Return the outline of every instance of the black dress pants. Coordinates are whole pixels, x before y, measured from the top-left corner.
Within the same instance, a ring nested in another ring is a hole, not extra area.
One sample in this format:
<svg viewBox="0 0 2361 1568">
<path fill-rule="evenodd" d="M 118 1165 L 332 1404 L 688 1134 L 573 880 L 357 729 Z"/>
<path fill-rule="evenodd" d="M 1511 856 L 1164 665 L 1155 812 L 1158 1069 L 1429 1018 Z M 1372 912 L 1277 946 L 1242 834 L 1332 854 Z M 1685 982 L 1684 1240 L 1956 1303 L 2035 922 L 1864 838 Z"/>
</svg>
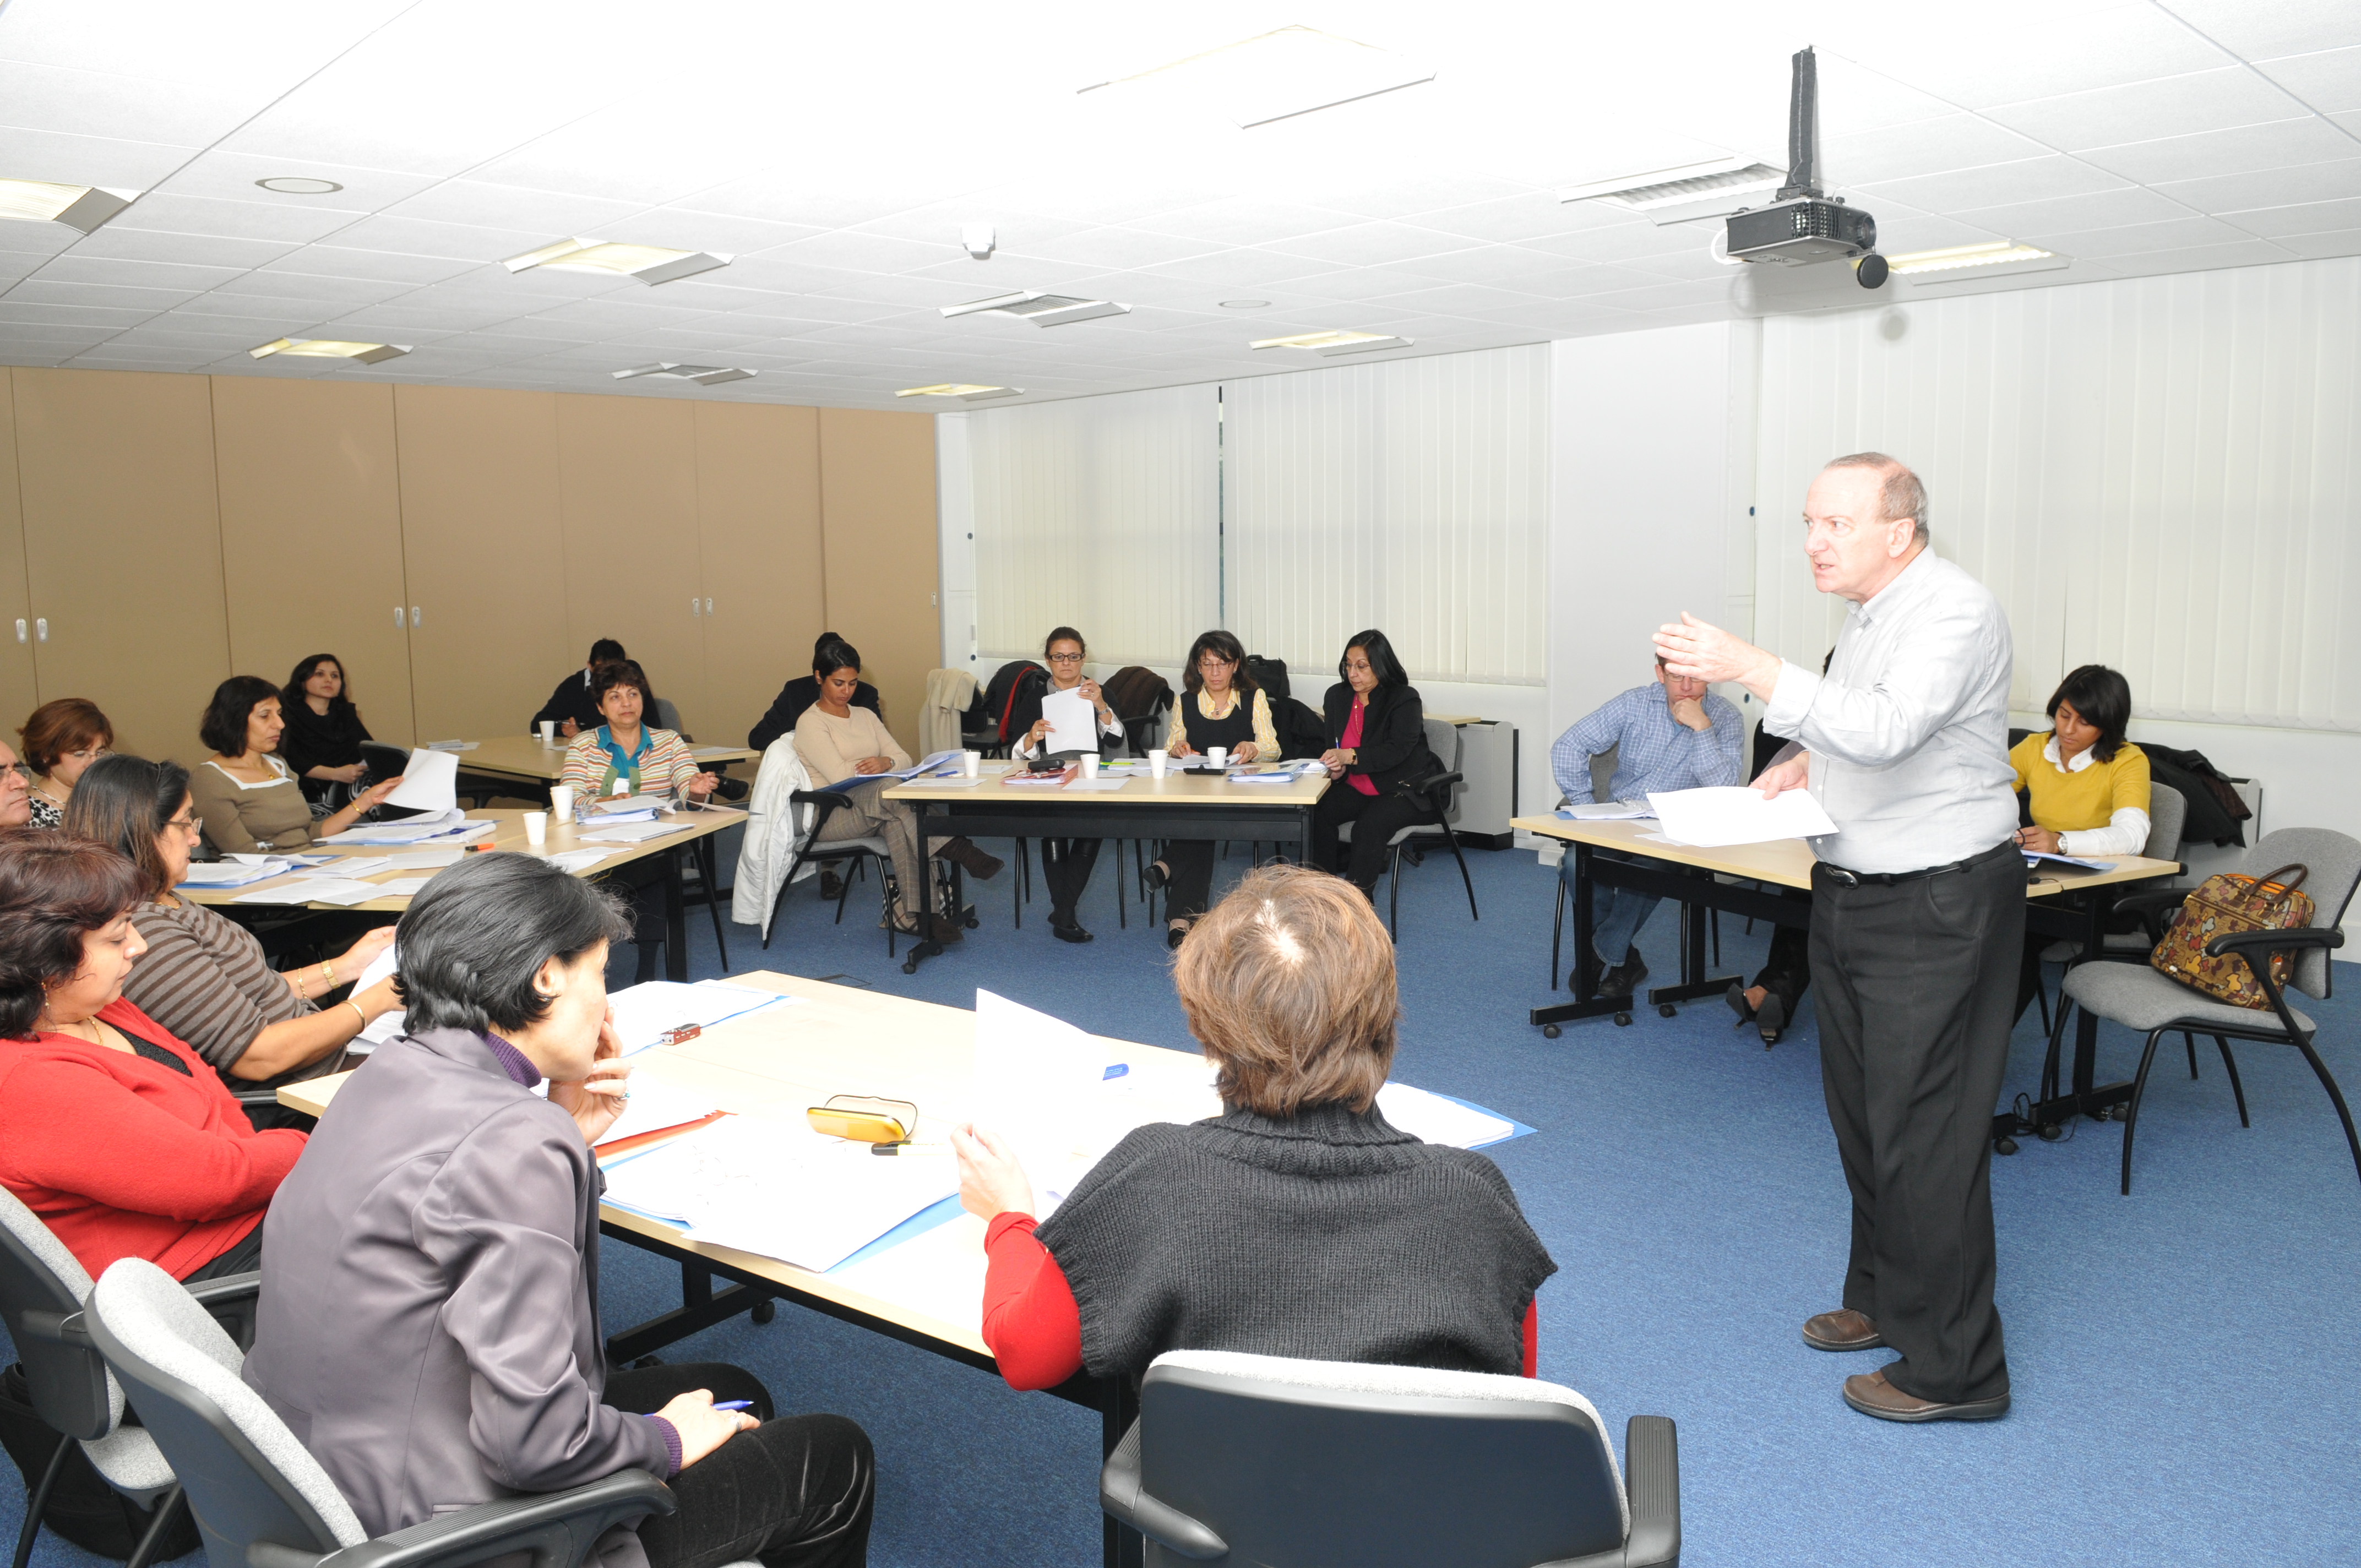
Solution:
<svg viewBox="0 0 2361 1568">
<path fill-rule="evenodd" d="M 1176 839 L 1168 841 L 1161 858 L 1170 872 L 1166 892 L 1167 919 L 1192 919 L 1205 912 L 1209 899 L 1216 841 L 1206 839 Z"/>
<path fill-rule="evenodd" d="M 713 1568 L 753 1556 L 772 1568 L 862 1568 L 874 1507 L 875 1464 L 870 1441 L 861 1427 L 845 1418 L 822 1413 L 774 1419 L 769 1393 L 750 1373 L 725 1364 L 684 1364 L 610 1372 L 603 1398 L 616 1409 L 653 1414 L 682 1392 L 708 1388 L 717 1401 L 745 1399 L 763 1425 L 739 1434 L 668 1481 L 679 1506 L 673 1515 L 642 1519 L 637 1531 L 652 1568 Z"/>
<path fill-rule="evenodd" d="M 1049 895 L 1052 925 L 1075 925 L 1075 911 L 1090 880 L 1104 839 L 1044 839 L 1040 842 L 1044 880 Z"/>
<path fill-rule="evenodd" d="M 1314 806 L 1312 841 L 1313 864 L 1345 874 L 1367 894 L 1388 865 L 1393 834 L 1423 819 L 1419 806 L 1398 794 L 1364 795 L 1342 779 L 1334 781 Z M 1340 843 L 1338 828 L 1346 821 L 1355 824 L 1348 858 L 1340 852 L 1347 847 Z"/>
<path fill-rule="evenodd" d="M 1774 925 L 1763 967 L 1751 982 L 1782 997 L 1788 1018 L 1793 1019 L 1796 1006 L 1811 981 L 1809 962 L 1810 937 L 1808 928 Z"/>
<path fill-rule="evenodd" d="M 1816 983 L 1825 1096 L 1852 1201 L 1850 1255 L 1841 1305 L 1867 1315 L 1901 1358 L 1884 1368 L 1888 1381 L 1906 1394 L 1939 1403 L 1995 1398 L 2009 1389 L 2002 1327 L 1993 1299 L 1996 1263 L 1989 1181 L 1992 1120 L 2004 1071 L 2025 926 L 2025 873 L 2015 845 L 2006 843 L 1961 870 L 1892 884 L 1844 883 L 1827 862 L 1814 867 L 1809 971 Z"/>
</svg>

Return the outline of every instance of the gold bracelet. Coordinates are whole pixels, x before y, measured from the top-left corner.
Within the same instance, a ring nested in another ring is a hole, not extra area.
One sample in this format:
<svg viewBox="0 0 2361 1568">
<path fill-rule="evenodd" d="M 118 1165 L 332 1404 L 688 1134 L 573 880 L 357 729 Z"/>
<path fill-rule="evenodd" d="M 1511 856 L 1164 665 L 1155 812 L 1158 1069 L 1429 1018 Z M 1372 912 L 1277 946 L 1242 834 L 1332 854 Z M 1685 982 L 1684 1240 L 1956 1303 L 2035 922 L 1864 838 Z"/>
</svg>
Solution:
<svg viewBox="0 0 2361 1568">
<path fill-rule="evenodd" d="M 366 1030 L 368 1024 L 368 1020 L 366 1014 L 360 1009 L 357 1003 L 348 1000 L 340 1004 L 351 1007 L 355 1013 L 359 1024 L 359 1028 L 357 1033 Z"/>
<path fill-rule="evenodd" d="M 336 980 L 331 962 L 324 960 L 319 967 L 325 982 L 324 990 L 335 988 Z"/>
</svg>

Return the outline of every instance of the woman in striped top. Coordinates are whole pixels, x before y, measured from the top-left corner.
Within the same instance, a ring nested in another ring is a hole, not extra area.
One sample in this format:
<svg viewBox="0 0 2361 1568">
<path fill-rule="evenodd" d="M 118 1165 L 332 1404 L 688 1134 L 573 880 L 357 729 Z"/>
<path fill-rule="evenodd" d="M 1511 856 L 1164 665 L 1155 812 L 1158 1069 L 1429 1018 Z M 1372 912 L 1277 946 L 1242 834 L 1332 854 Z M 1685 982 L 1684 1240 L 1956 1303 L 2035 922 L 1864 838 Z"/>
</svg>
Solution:
<svg viewBox="0 0 2361 1568">
<path fill-rule="evenodd" d="M 716 775 L 699 769 L 677 732 L 643 726 L 642 717 L 654 711 L 657 701 L 638 663 L 625 660 L 602 663 L 591 673 L 593 696 L 605 723 L 577 734 L 568 747 L 561 782 L 574 788 L 577 801 L 588 803 L 609 795 L 681 792 L 698 801 L 708 797 L 718 783 Z"/>
<path fill-rule="evenodd" d="M 192 810 L 189 773 L 177 764 L 116 755 L 100 760 L 82 774 L 66 810 L 66 832 L 106 846 L 124 855 L 140 872 L 142 892 L 130 917 L 148 951 L 126 980 L 124 994 L 140 1010 L 192 1049 L 236 1089 L 269 1087 L 339 1070 L 346 1064 L 344 1048 L 369 1022 L 401 1006 L 389 978 L 323 1009 L 317 999 L 355 981 L 392 939 L 391 925 L 368 932 L 340 956 L 284 973 L 271 969 L 255 936 L 211 909 L 175 895 L 171 888 L 184 877 L 200 828 Z M 263 1124 L 280 1124 L 268 1113 L 256 1119 Z"/>
</svg>

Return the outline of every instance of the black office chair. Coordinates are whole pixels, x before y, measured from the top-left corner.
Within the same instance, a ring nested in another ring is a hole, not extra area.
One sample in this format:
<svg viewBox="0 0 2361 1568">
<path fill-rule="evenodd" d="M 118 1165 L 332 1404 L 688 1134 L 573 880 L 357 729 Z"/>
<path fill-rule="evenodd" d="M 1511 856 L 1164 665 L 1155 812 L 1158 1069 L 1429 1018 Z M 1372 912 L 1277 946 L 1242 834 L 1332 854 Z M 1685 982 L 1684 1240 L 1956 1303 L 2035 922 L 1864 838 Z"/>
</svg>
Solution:
<svg viewBox="0 0 2361 1568">
<path fill-rule="evenodd" d="M 787 796 L 789 816 L 808 806 L 814 813 L 809 832 L 800 837 L 764 926 L 762 946 L 767 951 L 774 927 L 800 868 L 807 863 L 840 869 L 840 890 L 836 900 L 835 923 L 840 925 L 852 878 L 845 873 L 864 859 L 875 861 L 879 870 L 890 957 L 895 956 L 895 932 L 891 912 L 898 886 L 888 843 L 881 835 L 821 843 L 818 834 L 835 811 L 852 804 L 843 793 L 827 790 L 796 790 Z"/>
<path fill-rule="evenodd" d="M 627 1469 L 563 1492 L 515 1497 L 445 1512 L 408 1529 L 371 1540 L 331 1478 L 263 1399 L 239 1378 L 244 1354 L 170 1276 L 143 1259 L 124 1258 L 101 1276 L 84 1313 L 89 1334 L 161 1452 L 183 1480 L 213 1568 L 465 1568 L 503 1552 L 529 1553 L 532 1568 L 578 1568 L 606 1530 L 640 1516 L 671 1514 L 676 1506 L 671 1490 L 645 1470 Z"/>
<path fill-rule="evenodd" d="M 45 1470 L 30 1490 L 12 1568 L 26 1568 L 45 1508 L 70 1457 L 78 1448 L 103 1480 L 137 1508 L 149 1512 L 149 1522 L 130 1558 L 126 1568 L 147 1568 L 184 1508 L 177 1478 L 151 1435 L 137 1425 L 123 1425 L 124 1395 L 77 1321 L 92 1289 L 92 1280 L 70 1250 L 16 1196 L 0 1189 L 0 1315 L 16 1351 L 33 1409 L 60 1437 Z M 248 1274 L 197 1287 L 203 1299 L 238 1318 L 250 1340 L 250 1303 L 259 1286 L 259 1274 Z M 186 1296 L 189 1290 L 166 1277 L 169 1286 Z"/>
<path fill-rule="evenodd" d="M 1626 1426 L 1627 1487 L 1597 1411 L 1579 1393 L 1553 1384 L 1503 1376 L 1182 1351 L 1157 1357 L 1142 1383 L 1139 1418 L 1102 1469 L 1103 1510 L 1144 1533 L 1148 1568 L 1197 1561 L 1245 1564 L 1450 1565 L 1454 1568 L 1631 1568 L 1678 1563 L 1680 1539 L 1677 1435 L 1671 1419 L 1636 1415 Z"/>
<path fill-rule="evenodd" d="M 1457 814 L 1457 797 L 1465 784 L 1457 766 L 1461 739 L 1457 727 L 1439 719 L 1423 719 L 1429 749 L 1438 761 L 1439 768 L 1422 778 L 1402 780 L 1396 789 L 1420 807 L 1420 820 L 1397 831 L 1390 839 L 1389 927 L 1398 941 L 1400 879 L 1405 854 L 1416 857 L 1422 845 L 1438 842 L 1449 848 L 1461 872 L 1473 919 L 1480 919 L 1470 877 L 1452 824 Z M 1339 842 L 1350 844 L 1356 822 L 1340 825 Z"/>
<path fill-rule="evenodd" d="M 2144 960 L 2083 962 L 2066 974 L 2043 1073 L 2043 1099 L 2054 1099 L 2066 1023 L 2079 1006 L 2081 1029 L 2094 1038 L 2097 1020 L 2105 1017 L 2146 1035 L 2145 1047 L 2123 1121 L 2120 1192 L 2128 1197 L 2133 1142 L 2151 1067 L 2162 1036 L 2181 1032 L 2194 1069 L 2193 1034 L 2208 1034 L 2217 1046 L 2234 1091 L 2242 1127 L 2251 1126 L 2230 1038 L 2296 1047 L 2317 1077 L 2339 1115 L 2356 1169 L 2361 1177 L 2361 1139 L 2339 1086 L 2313 1047 L 2318 1024 L 2290 1004 L 2264 959 L 2270 954 L 2293 954 L 2292 984 L 2309 996 L 2325 1000 L 2331 993 L 2334 969 L 2328 955 L 2344 944 L 2341 924 L 2361 877 L 2361 841 L 2327 828 L 2296 828 L 2273 831 L 2248 850 L 2240 870 L 2257 876 L 2292 863 L 2307 867 L 2304 889 L 2314 901 L 2317 925 L 2301 928 L 2225 934 L 2206 944 L 2208 957 L 2235 954 L 2246 964 L 2270 1003 L 2267 1011 L 2222 1003 L 2149 967 Z M 2130 894 L 2121 902 L 2150 921 L 2150 944 L 2159 941 L 2191 889 Z"/>
</svg>

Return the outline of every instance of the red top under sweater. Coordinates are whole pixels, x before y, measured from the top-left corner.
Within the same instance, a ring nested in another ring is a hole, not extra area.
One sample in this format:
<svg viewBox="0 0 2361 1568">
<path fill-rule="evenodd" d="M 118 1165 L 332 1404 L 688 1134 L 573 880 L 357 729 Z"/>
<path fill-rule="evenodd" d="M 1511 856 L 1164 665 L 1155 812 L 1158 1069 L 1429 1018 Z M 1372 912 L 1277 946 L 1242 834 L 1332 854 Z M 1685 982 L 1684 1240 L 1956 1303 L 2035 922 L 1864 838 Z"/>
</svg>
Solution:
<svg viewBox="0 0 2361 1568">
<path fill-rule="evenodd" d="M 982 1334 L 1010 1387 L 1021 1390 L 1046 1389 L 1062 1383 L 1083 1367 L 1079 1308 L 1065 1275 L 1051 1254 L 1035 1238 L 1035 1217 L 1006 1210 L 989 1222 L 985 1243 L 989 1262 L 983 1307 Z M 1537 1301 L 1528 1302 L 1521 1327 L 1523 1376 L 1537 1376 Z"/>
<path fill-rule="evenodd" d="M 303 1150 L 306 1135 L 288 1128 L 258 1132 L 208 1063 L 126 1000 L 117 999 L 96 1015 L 127 1036 L 169 1050 L 187 1063 L 190 1072 L 64 1035 L 42 1032 L 30 1040 L 0 1040 L 0 1182 L 43 1220 L 94 1278 L 120 1256 L 142 1256 L 181 1279 L 230 1249 L 260 1223 L 270 1198 Z"/>
</svg>

